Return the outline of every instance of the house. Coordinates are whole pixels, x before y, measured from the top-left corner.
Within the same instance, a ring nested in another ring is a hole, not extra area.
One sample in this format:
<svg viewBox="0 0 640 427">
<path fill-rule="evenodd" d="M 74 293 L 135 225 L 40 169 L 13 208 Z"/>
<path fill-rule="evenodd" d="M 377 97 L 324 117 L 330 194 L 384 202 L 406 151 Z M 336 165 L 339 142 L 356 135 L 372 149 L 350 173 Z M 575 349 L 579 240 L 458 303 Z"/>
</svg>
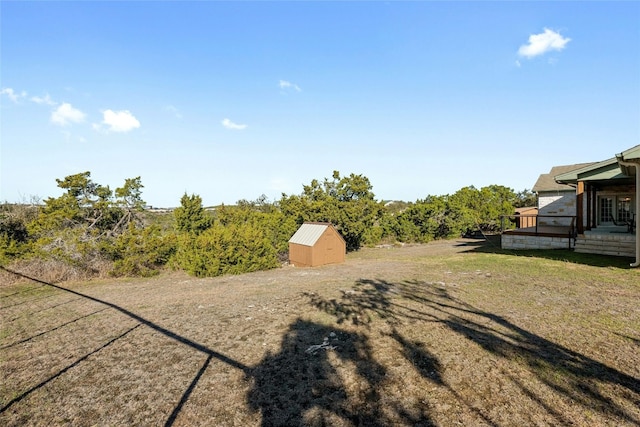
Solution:
<svg viewBox="0 0 640 427">
<path fill-rule="evenodd" d="M 539 198 L 539 210 L 536 226 L 504 232 L 502 238 L 503 247 L 513 249 L 527 249 L 572 248 L 577 252 L 636 257 L 633 267 L 640 265 L 640 241 L 637 237 L 637 215 L 640 211 L 640 144 L 622 152 L 609 159 L 593 163 L 556 167 L 549 174 L 541 175 L 534 188 Z"/>
<path fill-rule="evenodd" d="M 515 223 L 517 229 L 504 231 L 501 238 L 502 247 L 506 249 L 551 249 L 572 248 L 574 240 L 574 226 L 576 215 L 576 206 L 577 200 L 575 188 L 567 184 L 555 182 L 555 176 L 567 172 L 585 167 L 594 163 L 582 163 L 570 165 L 556 166 L 547 173 L 541 174 L 532 188 L 537 197 L 537 212 L 532 211 L 527 213 L 516 211 L 516 215 L 512 219 Z"/>
<path fill-rule="evenodd" d="M 329 264 L 341 263 L 345 261 L 346 251 L 346 242 L 334 226 L 329 223 L 320 223 L 304 222 L 289 240 L 289 260 L 291 264 L 297 267 L 312 267 Z"/>
<path fill-rule="evenodd" d="M 576 193 L 575 188 L 567 184 L 555 182 L 555 176 L 591 165 L 592 163 L 558 166 L 553 167 L 548 174 L 541 174 L 531 190 L 537 195 L 538 203 L 539 225 L 563 225 L 567 226 L 570 222 L 569 218 L 562 218 L 557 216 L 576 216 Z"/>
</svg>

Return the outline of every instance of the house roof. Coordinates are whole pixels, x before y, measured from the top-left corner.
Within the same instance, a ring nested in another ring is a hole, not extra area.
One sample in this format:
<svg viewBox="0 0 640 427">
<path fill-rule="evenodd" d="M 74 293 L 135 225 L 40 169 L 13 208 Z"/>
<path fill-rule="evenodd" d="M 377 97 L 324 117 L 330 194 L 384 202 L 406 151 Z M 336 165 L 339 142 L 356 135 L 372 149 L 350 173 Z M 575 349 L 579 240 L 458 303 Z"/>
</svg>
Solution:
<svg viewBox="0 0 640 427">
<path fill-rule="evenodd" d="M 561 184 L 572 183 L 579 181 L 605 181 L 615 179 L 626 179 L 635 174 L 635 168 L 630 168 L 619 164 L 619 161 L 625 161 L 640 162 L 640 144 L 622 152 L 613 158 L 590 164 L 578 169 L 561 173 L 555 176 L 555 180 Z"/>
<path fill-rule="evenodd" d="M 314 246 L 315 244 L 325 231 L 330 227 L 336 229 L 329 223 L 303 223 L 293 236 L 289 239 L 289 243 L 299 244 L 305 246 Z M 336 234 L 342 238 L 338 232 Z"/>
<path fill-rule="evenodd" d="M 631 148 L 622 152 L 622 153 L 616 155 L 617 160 L 620 161 L 640 163 L 640 145 Z M 632 176 L 638 173 L 638 168 L 630 167 L 627 165 L 622 165 L 621 163 L 620 168 L 625 175 Z"/>
<path fill-rule="evenodd" d="M 541 174 L 532 189 L 532 191 L 538 193 L 548 191 L 574 191 L 573 187 L 563 183 L 556 182 L 555 177 L 559 175 L 571 172 L 595 164 L 593 163 L 581 163 L 581 164 L 554 166 L 548 174 Z"/>
<path fill-rule="evenodd" d="M 560 183 L 571 183 L 575 184 L 578 180 L 612 179 L 621 173 L 615 158 L 611 158 L 603 161 L 590 164 L 578 169 L 559 174 L 555 176 L 555 180 Z"/>
<path fill-rule="evenodd" d="M 617 157 L 621 160 L 640 160 L 640 145 L 636 146 L 624 151 L 616 156 Z"/>
</svg>

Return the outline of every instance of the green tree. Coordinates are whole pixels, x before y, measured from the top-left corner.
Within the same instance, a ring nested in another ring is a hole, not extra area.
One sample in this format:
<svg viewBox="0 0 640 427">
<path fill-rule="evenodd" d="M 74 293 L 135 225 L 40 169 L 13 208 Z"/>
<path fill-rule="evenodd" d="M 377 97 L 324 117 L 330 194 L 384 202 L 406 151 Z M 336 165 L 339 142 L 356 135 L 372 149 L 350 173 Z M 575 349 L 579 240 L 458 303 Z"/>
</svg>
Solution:
<svg viewBox="0 0 640 427">
<path fill-rule="evenodd" d="M 144 188 L 141 182 L 141 178 L 139 175 L 138 177 L 125 179 L 125 183 L 122 187 L 116 188 L 115 193 L 116 201 L 118 205 L 129 210 L 134 210 L 139 211 L 143 209 L 146 204 L 142 198 L 142 188 Z"/>
<path fill-rule="evenodd" d="M 426 196 L 428 197 L 409 205 L 404 211 L 395 216 L 395 221 L 391 222 L 390 227 L 391 231 L 395 234 L 398 240 L 404 242 L 416 242 L 423 243 L 428 242 L 434 239 L 445 238 L 456 232 L 454 217 L 457 217 L 456 212 L 452 212 L 447 196 Z"/>
<path fill-rule="evenodd" d="M 314 179 L 309 185 L 303 185 L 303 194 L 288 196 L 284 193 L 279 204 L 281 209 L 285 216 L 294 218 L 298 225 L 306 221 L 329 222 L 334 225 L 344 238 L 349 251 L 356 250 L 361 247 L 366 232 L 376 224 L 382 215 L 383 207 L 381 203 L 376 201 L 369 179 L 362 175 L 351 174 L 343 178 L 338 171 L 334 171 L 331 179 L 325 178 L 323 182 Z"/>
<path fill-rule="evenodd" d="M 296 220 L 292 217 L 284 214 L 275 203 L 268 203 L 262 195 L 257 201 L 251 201 L 241 200 L 236 203 L 236 206 L 222 206 L 216 210 L 216 220 L 223 226 L 246 223 L 250 224 L 254 227 L 260 229 L 265 236 L 269 239 L 280 257 L 284 259 L 288 250 L 288 241 L 298 227 Z"/>
<path fill-rule="evenodd" d="M 174 216 L 176 223 L 176 227 L 179 232 L 199 234 L 210 227 L 213 221 L 211 217 L 207 215 L 203 207 L 201 196 L 193 194 L 189 196 L 185 193 L 181 199 L 181 206 L 174 210 Z"/>
<path fill-rule="evenodd" d="M 117 231 L 124 232 L 126 229 L 130 229 L 130 224 L 140 227 L 142 224 L 141 213 L 144 209 L 145 203 L 142 197 L 142 188 L 144 188 L 141 182 L 141 177 L 125 179 L 125 184 L 121 187 L 115 189 L 115 204 L 121 211 L 121 217 L 111 230 L 118 235 Z"/>
<path fill-rule="evenodd" d="M 217 223 L 198 234 L 188 233 L 180 235 L 176 254 L 174 260 L 176 265 L 191 274 L 200 277 L 211 277 L 226 274 L 238 274 L 277 267 L 278 263 L 276 250 L 268 237 L 261 228 L 249 223 L 231 223 L 225 226 Z"/>
<path fill-rule="evenodd" d="M 125 213 L 113 204 L 113 194 L 109 187 L 100 185 L 92 181 L 89 171 L 68 176 L 61 180 L 56 178 L 58 187 L 67 191 L 58 198 L 47 198 L 37 220 L 31 224 L 31 230 L 37 234 L 41 234 L 66 228 L 73 228 L 80 227 L 88 234 L 98 235 L 104 232 L 111 232 L 113 227 L 117 225 Z"/>
<path fill-rule="evenodd" d="M 27 209 L 18 209 L 14 206 L 6 204 L 0 205 L 0 263 L 5 263 L 21 256 L 29 250 L 29 235 L 26 224 L 30 216 Z"/>
<path fill-rule="evenodd" d="M 153 225 L 143 228 L 135 227 L 133 223 L 129 223 L 127 232 L 121 234 L 111 241 L 103 241 L 102 251 L 113 263 L 112 276 L 149 276 L 156 275 L 168 262 L 171 256 L 176 251 L 174 235 L 167 233 L 162 233 L 159 226 Z"/>
<path fill-rule="evenodd" d="M 462 188 L 450 198 L 450 205 L 451 211 L 457 213 L 458 229 L 463 233 L 475 230 L 487 231 L 489 232 L 496 231 L 500 226 L 500 219 L 501 215 L 512 215 L 514 212 L 514 204 L 516 201 L 516 196 L 513 190 L 507 187 L 499 185 L 490 185 L 479 190 L 472 186 Z"/>
<path fill-rule="evenodd" d="M 514 204 L 514 208 L 529 207 L 536 207 L 538 202 L 536 193 L 535 193 L 528 189 L 524 189 L 516 194 L 516 200 Z"/>
<path fill-rule="evenodd" d="M 60 197 L 48 197 L 34 220 L 28 223 L 27 230 L 32 241 L 31 251 L 41 259 L 51 258 L 67 265 L 74 269 L 80 269 L 91 275 L 104 273 L 110 267 L 108 260 L 125 262 L 134 272 L 136 263 L 145 262 L 132 248 L 126 250 L 123 241 L 140 245 L 145 238 L 152 238 L 151 234 L 142 232 L 143 224 L 139 217 L 144 203 L 141 197 L 142 184 L 139 177 L 125 180 L 124 186 L 117 189 L 115 195 L 108 186 L 100 185 L 92 180 L 90 172 L 83 172 L 55 180 L 59 187 L 65 191 Z"/>
<path fill-rule="evenodd" d="M 515 212 L 515 205 L 518 199 L 516 194 L 511 188 L 500 185 L 491 185 L 481 189 L 482 196 L 485 203 L 483 222 L 484 230 L 497 232 L 500 228 L 501 216 L 506 215 L 513 215 Z"/>
</svg>

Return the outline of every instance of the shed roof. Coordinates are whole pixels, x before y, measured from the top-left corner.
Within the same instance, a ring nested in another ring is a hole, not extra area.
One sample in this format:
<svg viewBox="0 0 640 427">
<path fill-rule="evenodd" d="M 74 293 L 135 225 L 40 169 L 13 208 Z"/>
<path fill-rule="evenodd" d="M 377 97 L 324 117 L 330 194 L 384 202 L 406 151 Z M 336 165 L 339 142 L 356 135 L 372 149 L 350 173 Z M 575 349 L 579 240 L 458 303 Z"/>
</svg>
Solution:
<svg viewBox="0 0 640 427">
<path fill-rule="evenodd" d="M 314 246 L 315 244 L 325 231 L 329 227 L 334 228 L 330 223 L 303 223 L 293 236 L 289 239 L 289 243 L 299 244 L 305 246 Z"/>
<path fill-rule="evenodd" d="M 517 208 L 515 209 L 516 215 L 524 214 L 531 211 L 535 211 L 539 209 L 538 208 L 537 206 L 530 206 L 528 207 L 523 207 Z"/>
<path fill-rule="evenodd" d="M 541 174 L 532 189 L 533 192 L 554 191 L 574 191 L 574 188 L 568 185 L 556 182 L 555 178 L 556 176 L 580 169 L 593 164 L 594 163 L 581 163 L 581 164 L 554 166 L 548 174 Z"/>
</svg>

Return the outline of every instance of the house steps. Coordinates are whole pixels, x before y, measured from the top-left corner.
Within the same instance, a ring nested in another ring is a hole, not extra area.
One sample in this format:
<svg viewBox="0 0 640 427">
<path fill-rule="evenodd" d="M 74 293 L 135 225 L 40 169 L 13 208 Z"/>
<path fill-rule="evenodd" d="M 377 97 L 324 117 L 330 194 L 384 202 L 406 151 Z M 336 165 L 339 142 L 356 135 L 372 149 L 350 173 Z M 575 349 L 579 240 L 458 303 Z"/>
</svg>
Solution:
<svg viewBox="0 0 640 427">
<path fill-rule="evenodd" d="M 575 252 L 582 253 L 588 253 L 627 257 L 635 257 L 635 242 L 636 236 L 632 234 L 618 233 L 591 233 L 587 232 L 584 234 L 578 235 L 575 242 Z"/>
</svg>

